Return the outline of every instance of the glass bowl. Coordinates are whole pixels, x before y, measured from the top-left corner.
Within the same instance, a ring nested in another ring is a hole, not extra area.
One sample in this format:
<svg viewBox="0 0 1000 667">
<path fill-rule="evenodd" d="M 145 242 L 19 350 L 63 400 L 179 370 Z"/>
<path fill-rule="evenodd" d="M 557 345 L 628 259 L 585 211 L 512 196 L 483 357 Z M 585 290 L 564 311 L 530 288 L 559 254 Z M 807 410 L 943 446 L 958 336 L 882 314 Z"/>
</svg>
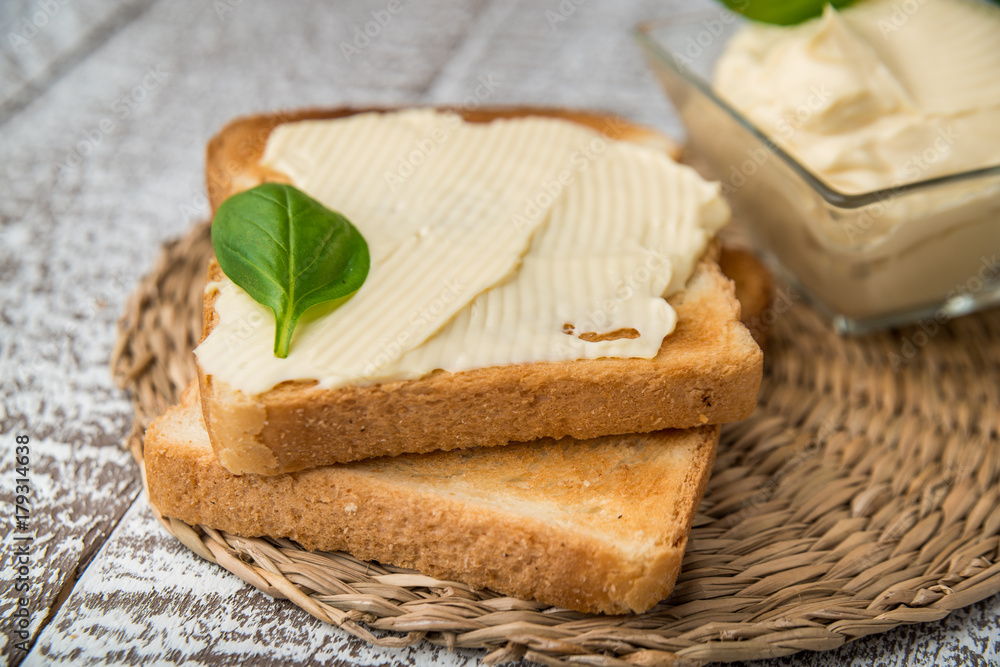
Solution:
<svg viewBox="0 0 1000 667">
<path fill-rule="evenodd" d="M 802 291 L 843 333 L 862 333 L 887 327 L 930 320 L 942 321 L 1000 303 L 1000 165 L 858 194 L 846 194 L 827 185 L 712 90 L 712 71 L 728 40 L 747 20 L 722 7 L 640 24 L 635 34 L 653 69 L 676 108 L 686 128 L 688 145 L 712 177 L 719 181 L 737 216 L 745 222 L 753 243 L 779 273 Z"/>
</svg>

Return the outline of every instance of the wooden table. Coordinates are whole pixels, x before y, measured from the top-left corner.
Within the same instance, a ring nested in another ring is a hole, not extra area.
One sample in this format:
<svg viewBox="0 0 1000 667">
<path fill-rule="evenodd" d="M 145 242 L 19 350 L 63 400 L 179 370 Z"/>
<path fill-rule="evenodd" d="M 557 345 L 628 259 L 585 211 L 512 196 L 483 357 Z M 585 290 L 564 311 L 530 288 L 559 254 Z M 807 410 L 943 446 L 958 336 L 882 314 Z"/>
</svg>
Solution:
<svg viewBox="0 0 1000 667">
<path fill-rule="evenodd" d="M 107 367 L 118 316 L 140 276 L 151 267 L 162 242 L 182 234 L 207 212 L 202 173 L 205 141 L 228 120 L 241 114 L 307 106 L 437 103 L 538 104 L 608 110 L 679 135 L 680 126 L 629 35 L 637 21 L 689 8 L 684 2 L 598 3 L 592 0 L 413 2 L 380 0 L 335 7 L 317 3 L 259 3 L 248 0 L 169 2 L 149 0 L 7 0 L 0 10 L 3 40 L 0 68 L 0 329 L 2 449 L 0 492 L 7 512 L 0 654 L 8 664 L 89 663 L 300 664 L 472 664 L 480 652 L 451 653 L 424 645 L 401 651 L 373 648 L 313 619 L 287 602 L 272 600 L 214 565 L 201 561 L 161 529 L 146 507 L 137 468 L 122 444 L 132 422 L 129 401 L 113 384 Z M 984 664 L 1000 657 L 1000 596 L 933 623 L 872 636 L 828 654 L 802 654 L 763 665 Z M 15 439 L 20 433 L 30 440 L 28 542 L 14 542 Z M 29 544 L 28 591 L 15 594 L 17 545 Z M 26 596 L 30 636 L 21 651 L 14 624 L 19 596 Z"/>
</svg>

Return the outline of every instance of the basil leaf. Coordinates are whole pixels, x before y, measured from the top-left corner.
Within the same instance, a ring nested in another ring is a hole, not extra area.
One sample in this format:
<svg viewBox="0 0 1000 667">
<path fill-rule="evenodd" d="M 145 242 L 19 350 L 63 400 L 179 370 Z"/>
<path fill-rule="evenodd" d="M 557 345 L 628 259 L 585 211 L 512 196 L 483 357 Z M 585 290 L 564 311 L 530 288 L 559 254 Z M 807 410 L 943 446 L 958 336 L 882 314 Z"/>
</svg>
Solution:
<svg viewBox="0 0 1000 667">
<path fill-rule="evenodd" d="M 309 307 L 350 295 L 361 287 L 371 266 L 368 245 L 358 230 L 344 217 L 290 185 L 267 183 L 232 196 L 220 205 L 211 228 L 212 243 L 219 263 L 224 273 L 256 301 L 272 310 L 276 321 L 274 353 L 279 358 L 287 358 L 292 334 L 301 316 Z"/>
<path fill-rule="evenodd" d="M 836 8 L 845 7 L 856 0 L 721 0 L 731 9 L 757 21 L 780 25 L 793 25 L 821 15 L 825 4 L 831 4 Z"/>
</svg>

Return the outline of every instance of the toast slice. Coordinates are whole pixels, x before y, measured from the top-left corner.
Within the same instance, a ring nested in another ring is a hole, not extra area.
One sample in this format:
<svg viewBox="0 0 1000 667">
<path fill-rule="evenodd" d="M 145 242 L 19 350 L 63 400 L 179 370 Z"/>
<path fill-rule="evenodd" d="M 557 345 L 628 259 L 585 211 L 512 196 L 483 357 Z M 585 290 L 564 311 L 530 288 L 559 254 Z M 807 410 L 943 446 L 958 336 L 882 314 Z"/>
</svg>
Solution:
<svg viewBox="0 0 1000 667">
<path fill-rule="evenodd" d="M 762 351 L 766 351 L 768 328 L 774 323 L 773 319 L 767 322 L 767 312 L 771 305 L 775 289 L 774 279 L 762 260 L 747 250 L 723 244 L 718 261 L 721 271 L 734 282 L 735 295 L 741 306 L 741 320 L 748 329 Z"/>
<path fill-rule="evenodd" d="M 275 476 L 234 475 L 221 466 L 214 455 L 198 406 L 197 389 L 192 384 L 181 401 L 154 422 L 145 435 L 145 463 L 150 502 L 163 515 L 241 535 L 287 537 L 309 549 L 346 550 L 357 557 L 416 569 L 429 575 L 487 588 L 505 594 L 587 612 L 620 613 L 645 611 L 670 594 L 679 571 L 694 513 L 702 497 L 714 459 L 719 431 L 717 426 L 583 440 L 546 440 L 504 447 L 379 458 Z"/>
<path fill-rule="evenodd" d="M 510 365 L 453 373 L 437 371 L 418 379 L 330 389 L 319 387 L 315 381 L 285 382 L 262 394 L 248 395 L 199 370 L 201 399 L 205 423 L 218 458 L 230 472 L 271 475 L 379 456 L 501 445 L 544 437 L 580 439 L 738 421 L 750 415 L 755 405 L 762 372 L 762 353 L 741 321 L 731 282 L 721 272 L 711 252 L 699 262 L 684 291 L 669 298 L 679 321 L 654 358 L 616 358 Z M 207 177 L 211 203 L 215 209 L 227 196 L 265 181 L 285 181 L 285 177 L 258 164 L 271 130 L 280 123 L 304 119 L 340 117 L 356 111 L 336 110 L 242 119 L 230 124 L 209 144 Z M 585 124 L 611 137 L 661 146 L 669 152 L 673 144 L 653 131 L 607 116 L 535 109 L 463 111 L 470 122 L 528 114 L 556 116 Z M 205 337 L 219 321 L 214 309 L 215 292 L 205 292 Z M 213 265 L 211 279 L 222 278 L 217 265 Z"/>
<path fill-rule="evenodd" d="M 232 121 L 210 140 L 206 150 L 206 186 L 210 205 L 213 212 L 230 196 L 265 182 L 288 182 L 287 176 L 260 164 L 270 133 L 279 125 L 292 122 L 340 118 L 360 113 L 398 110 L 384 107 L 352 108 L 345 107 L 332 109 L 310 109 L 249 116 Z M 487 122 L 498 119 L 531 116 L 551 117 L 572 121 L 594 129 L 611 139 L 634 142 L 660 149 L 678 161 L 681 156 L 681 149 L 675 142 L 655 130 L 628 122 L 618 117 L 605 114 L 530 106 L 470 109 L 442 106 L 437 109 L 456 112 L 465 120 L 471 122 Z"/>
</svg>

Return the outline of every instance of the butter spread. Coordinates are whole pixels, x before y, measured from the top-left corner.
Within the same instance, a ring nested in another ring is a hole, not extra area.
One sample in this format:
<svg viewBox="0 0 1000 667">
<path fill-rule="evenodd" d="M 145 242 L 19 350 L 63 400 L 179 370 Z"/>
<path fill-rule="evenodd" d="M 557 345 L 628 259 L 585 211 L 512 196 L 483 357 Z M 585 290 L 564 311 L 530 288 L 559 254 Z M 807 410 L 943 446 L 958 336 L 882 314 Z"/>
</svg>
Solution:
<svg viewBox="0 0 1000 667">
<path fill-rule="evenodd" d="M 452 114 L 423 109 L 280 125 L 271 135 L 261 163 L 288 176 L 294 185 L 349 218 L 368 240 L 373 266 L 363 288 L 345 302 L 309 311 L 298 326 L 286 360 L 272 355 L 274 316 L 228 280 L 211 285 L 220 322 L 196 351 L 203 372 L 249 394 L 260 393 L 286 380 L 315 379 L 324 387 L 419 377 L 437 369 L 456 371 L 513 363 L 604 357 L 654 357 L 677 317 L 663 297 L 682 289 L 712 235 L 727 221 L 729 213 L 717 189 L 654 148 L 606 139 L 591 129 L 566 121 L 537 117 L 468 124 Z"/>
<path fill-rule="evenodd" d="M 829 185 L 846 193 L 859 193 L 1000 164 L 1000 8 L 973 0 L 920 0 L 906 4 L 893 0 L 865 0 L 838 12 L 828 4 L 822 17 L 793 27 L 748 24 L 729 42 L 715 69 L 715 86 L 719 93 Z"/>
<path fill-rule="evenodd" d="M 614 143 L 600 160 L 582 173 L 551 210 L 547 224 L 538 232 L 515 278 L 478 295 L 469 307 L 462 310 L 441 332 L 388 368 L 389 375 L 413 377 L 435 367 L 451 371 L 536 361 L 566 361 L 588 357 L 655 357 L 664 337 L 673 331 L 677 316 L 662 296 L 681 291 L 712 234 L 728 221 L 729 212 L 713 186 L 702 180 L 696 173 L 669 160 L 656 151 L 625 143 Z M 599 340 L 587 335 L 629 330 L 642 331 L 638 338 L 621 337 Z"/>
<path fill-rule="evenodd" d="M 829 310 L 854 320 L 907 319 L 907 314 L 923 313 L 968 290 L 963 287 L 998 249 L 997 219 L 1000 214 L 1000 177 L 981 176 L 898 191 L 899 186 L 1000 164 L 1000 6 L 973 0 L 865 0 L 840 11 L 827 7 L 821 17 L 790 28 L 748 24 L 731 38 L 715 67 L 714 89 L 754 124 L 827 185 L 848 194 L 885 190 L 879 200 L 860 209 L 837 208 L 820 198 L 813 187 L 784 168 L 779 160 L 767 163 L 768 151 L 720 134 L 710 112 L 687 111 L 685 122 L 707 137 L 705 144 L 732 187 L 731 196 L 754 222 L 755 234 Z"/>
</svg>

